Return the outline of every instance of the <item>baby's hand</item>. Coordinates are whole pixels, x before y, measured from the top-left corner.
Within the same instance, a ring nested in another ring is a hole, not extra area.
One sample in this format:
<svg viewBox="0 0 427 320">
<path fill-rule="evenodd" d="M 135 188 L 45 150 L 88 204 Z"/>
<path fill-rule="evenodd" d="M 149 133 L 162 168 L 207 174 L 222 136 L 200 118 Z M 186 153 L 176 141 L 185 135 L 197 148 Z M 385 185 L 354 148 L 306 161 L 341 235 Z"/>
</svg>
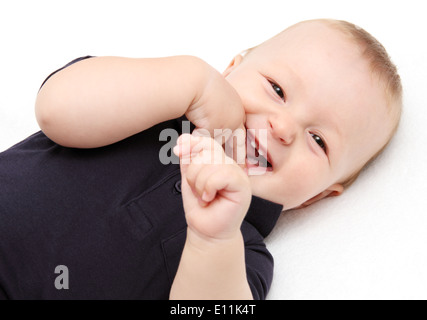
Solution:
<svg viewBox="0 0 427 320">
<path fill-rule="evenodd" d="M 219 72 L 206 63 L 201 66 L 203 66 L 203 84 L 200 88 L 197 96 L 187 110 L 185 114 L 187 118 L 198 128 L 207 129 L 211 135 L 211 137 L 215 137 L 215 129 L 223 130 L 224 129 L 229 129 L 232 131 L 238 128 L 242 128 L 245 121 L 245 113 L 241 99 L 237 92 Z"/>
<path fill-rule="evenodd" d="M 189 229 L 204 239 L 231 239 L 240 231 L 240 227 L 249 207 L 251 199 L 251 189 L 248 177 L 242 169 L 230 158 L 226 156 L 220 144 L 209 137 L 199 137 L 184 133 L 178 140 L 174 152 L 180 159 L 182 179 L 182 192 L 184 208 Z"/>
</svg>

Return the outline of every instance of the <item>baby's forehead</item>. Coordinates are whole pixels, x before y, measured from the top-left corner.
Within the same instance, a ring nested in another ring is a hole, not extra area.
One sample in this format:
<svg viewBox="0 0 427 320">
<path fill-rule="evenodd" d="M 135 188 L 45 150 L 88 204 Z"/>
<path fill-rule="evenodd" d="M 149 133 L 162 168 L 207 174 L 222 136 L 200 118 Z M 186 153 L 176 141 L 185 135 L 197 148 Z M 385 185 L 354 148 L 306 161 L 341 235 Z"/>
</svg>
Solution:
<svg viewBox="0 0 427 320">
<path fill-rule="evenodd" d="M 273 54 L 280 55 L 284 53 L 307 51 L 312 55 L 325 50 L 330 52 L 339 49 L 342 51 L 346 50 L 355 53 L 360 57 L 362 52 L 362 51 L 358 44 L 347 34 L 334 25 L 323 21 L 305 21 L 292 26 L 286 29 L 274 37 L 261 44 L 259 47 L 259 55 L 270 56 Z"/>
<path fill-rule="evenodd" d="M 364 82 L 371 82 L 371 70 L 368 60 L 364 58 L 358 44 L 351 40 L 344 34 L 337 30 L 322 23 L 303 23 L 287 30 L 257 47 L 252 55 L 255 66 L 272 73 L 279 78 L 283 77 L 284 82 L 288 85 L 295 85 L 296 82 L 304 84 L 305 87 L 309 86 L 322 87 L 327 83 L 332 84 L 331 93 L 340 95 L 340 88 L 352 86 L 357 87 L 364 86 Z"/>
</svg>

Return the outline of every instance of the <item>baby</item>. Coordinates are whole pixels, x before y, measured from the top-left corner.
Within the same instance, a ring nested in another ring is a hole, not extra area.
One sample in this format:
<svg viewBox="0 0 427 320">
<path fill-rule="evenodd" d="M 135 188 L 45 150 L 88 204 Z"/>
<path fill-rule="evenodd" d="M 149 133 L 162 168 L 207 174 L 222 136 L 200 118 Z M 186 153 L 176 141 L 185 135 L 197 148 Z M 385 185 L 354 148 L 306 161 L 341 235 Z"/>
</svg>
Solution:
<svg viewBox="0 0 427 320">
<path fill-rule="evenodd" d="M 388 144 L 399 123 L 402 101 L 402 92 L 400 79 L 384 48 L 367 32 L 347 22 L 332 20 L 313 20 L 296 24 L 266 42 L 235 57 L 222 75 L 198 58 L 186 56 L 151 59 L 134 59 L 111 57 L 84 59 L 54 74 L 45 82 L 38 95 L 36 106 L 37 119 L 44 134 L 59 145 L 72 148 L 97 148 L 114 145 L 144 131 L 148 132 L 162 123 L 185 116 L 195 127 L 212 133 L 218 129 L 244 129 L 248 136 L 248 150 L 265 159 L 267 167 L 257 166 L 247 159 L 243 164 L 237 160 L 237 154 L 224 153 L 220 140 L 204 136 L 182 135 L 173 151 L 180 158 L 181 188 L 186 225 L 185 245 L 179 252 L 179 265 L 173 275 L 169 298 L 186 299 L 242 299 L 265 298 L 271 281 L 271 264 L 250 250 L 248 221 L 259 231 L 266 222 L 256 223 L 265 213 L 257 211 L 257 218 L 248 213 L 254 202 L 253 197 L 264 199 L 266 220 L 269 210 L 277 212 L 307 206 L 323 198 L 340 195 L 356 178 L 364 166 L 375 158 Z M 220 153 L 222 161 L 207 161 Z M 263 174 L 247 174 L 258 169 L 264 169 Z"/>
</svg>

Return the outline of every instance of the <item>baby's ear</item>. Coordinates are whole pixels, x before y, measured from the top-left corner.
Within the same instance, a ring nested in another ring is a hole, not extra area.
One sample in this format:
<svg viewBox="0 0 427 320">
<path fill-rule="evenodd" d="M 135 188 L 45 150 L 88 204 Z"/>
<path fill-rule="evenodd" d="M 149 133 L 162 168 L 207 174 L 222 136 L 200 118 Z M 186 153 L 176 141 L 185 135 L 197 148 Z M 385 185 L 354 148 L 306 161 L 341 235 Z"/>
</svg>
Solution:
<svg viewBox="0 0 427 320">
<path fill-rule="evenodd" d="M 243 56 L 239 54 L 240 55 L 235 56 L 226 69 L 223 73 L 223 76 L 226 77 L 242 62 L 243 58 Z"/>
<path fill-rule="evenodd" d="M 344 190 L 344 187 L 340 184 L 334 184 L 327 189 L 317 195 L 306 201 L 298 207 L 295 209 L 298 209 L 306 207 L 324 198 L 341 195 Z"/>
</svg>

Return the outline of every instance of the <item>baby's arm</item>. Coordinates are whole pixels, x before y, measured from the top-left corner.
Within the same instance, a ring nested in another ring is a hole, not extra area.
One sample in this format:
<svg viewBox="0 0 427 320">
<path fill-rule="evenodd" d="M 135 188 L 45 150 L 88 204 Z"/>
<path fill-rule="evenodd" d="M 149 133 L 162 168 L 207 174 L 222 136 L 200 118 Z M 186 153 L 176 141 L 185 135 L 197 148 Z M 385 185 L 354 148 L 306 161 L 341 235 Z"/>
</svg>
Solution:
<svg viewBox="0 0 427 320">
<path fill-rule="evenodd" d="M 251 201 L 251 191 L 248 177 L 236 163 L 224 164 L 225 156 L 220 145 L 211 138 L 197 138 L 187 135 L 182 135 L 178 141 L 178 146 L 173 150 L 181 158 L 182 191 L 185 213 L 188 226 L 187 231 L 187 237 L 178 270 L 173 283 L 170 295 L 170 299 L 252 299 L 252 293 L 247 280 L 246 271 L 244 242 L 240 228 Z M 221 156 L 223 163 L 212 163 L 212 154 Z M 184 164 L 191 157 L 191 164 Z"/>
<path fill-rule="evenodd" d="M 104 146 L 131 136 L 161 122 L 179 117 L 185 114 L 195 125 L 209 130 L 226 128 L 235 129 L 243 122 L 244 113 L 240 99 L 235 91 L 219 73 L 202 60 L 191 56 L 177 56 L 164 58 L 138 59 L 115 57 L 100 57 L 83 60 L 68 67 L 53 75 L 44 85 L 38 95 L 36 103 L 36 117 L 41 128 L 46 135 L 59 144 L 70 147 L 87 148 Z"/>
</svg>

